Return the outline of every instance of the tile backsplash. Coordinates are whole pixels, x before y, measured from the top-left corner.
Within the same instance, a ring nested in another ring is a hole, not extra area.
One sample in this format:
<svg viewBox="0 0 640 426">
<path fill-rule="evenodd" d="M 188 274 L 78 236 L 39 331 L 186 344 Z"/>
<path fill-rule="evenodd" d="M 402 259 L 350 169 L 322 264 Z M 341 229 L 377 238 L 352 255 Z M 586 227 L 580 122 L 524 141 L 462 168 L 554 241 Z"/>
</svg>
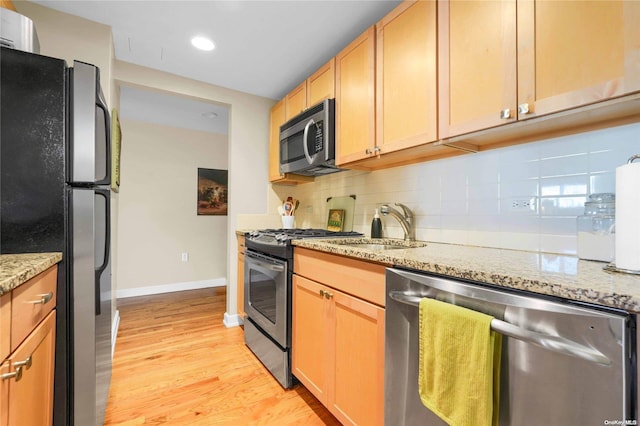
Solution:
<svg viewBox="0 0 640 426">
<path fill-rule="evenodd" d="M 375 208 L 382 203 L 402 202 L 414 212 L 416 219 L 416 235 L 419 240 L 569 254 L 576 254 L 576 216 L 583 214 L 585 199 L 592 193 L 615 192 L 615 168 L 624 164 L 631 155 L 640 153 L 640 123 L 622 126 L 455 157 L 371 172 L 346 171 L 316 178 L 315 182 L 296 186 L 271 185 L 268 214 L 259 221 L 278 227 L 277 205 L 290 194 L 301 201 L 296 217 L 296 227 L 326 227 L 327 197 L 356 194 L 353 228 L 368 235 Z M 382 216 L 383 236 L 397 238 L 404 236 L 396 219 Z M 249 218 L 240 221 L 251 228 Z"/>
</svg>

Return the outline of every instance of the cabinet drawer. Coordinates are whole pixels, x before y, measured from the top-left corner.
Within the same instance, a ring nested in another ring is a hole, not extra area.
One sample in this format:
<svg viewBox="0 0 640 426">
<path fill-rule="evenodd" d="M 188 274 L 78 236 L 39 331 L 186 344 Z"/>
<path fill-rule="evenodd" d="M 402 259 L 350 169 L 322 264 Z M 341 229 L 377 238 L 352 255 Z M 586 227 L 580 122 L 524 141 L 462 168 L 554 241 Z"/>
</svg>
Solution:
<svg viewBox="0 0 640 426">
<path fill-rule="evenodd" d="M 381 306 L 385 306 L 385 270 L 386 266 L 337 255 L 296 247 L 294 253 L 294 272 L 299 275 Z"/>
<path fill-rule="evenodd" d="M 11 311 L 11 351 L 15 350 L 18 346 L 36 326 L 56 305 L 57 265 L 50 268 L 13 290 L 12 294 Z"/>
</svg>

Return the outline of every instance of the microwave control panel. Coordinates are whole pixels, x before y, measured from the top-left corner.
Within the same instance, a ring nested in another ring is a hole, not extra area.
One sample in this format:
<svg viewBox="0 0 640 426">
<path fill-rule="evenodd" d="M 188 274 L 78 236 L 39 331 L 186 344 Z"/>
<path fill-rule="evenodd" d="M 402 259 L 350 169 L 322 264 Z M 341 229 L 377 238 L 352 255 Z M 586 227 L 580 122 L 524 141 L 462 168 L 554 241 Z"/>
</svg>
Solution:
<svg viewBox="0 0 640 426">
<path fill-rule="evenodd" d="M 315 122 L 316 129 L 315 136 L 315 140 L 314 153 L 322 152 L 323 148 L 323 139 L 324 141 L 323 134 L 323 122 L 321 121 L 316 123 Z"/>
</svg>

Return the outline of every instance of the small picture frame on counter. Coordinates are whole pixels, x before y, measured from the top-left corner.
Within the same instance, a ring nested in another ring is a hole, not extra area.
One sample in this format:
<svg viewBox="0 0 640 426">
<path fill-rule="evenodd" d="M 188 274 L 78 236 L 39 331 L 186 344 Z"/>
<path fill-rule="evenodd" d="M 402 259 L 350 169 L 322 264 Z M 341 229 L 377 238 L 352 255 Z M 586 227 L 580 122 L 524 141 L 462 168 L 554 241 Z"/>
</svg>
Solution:
<svg viewBox="0 0 640 426">
<path fill-rule="evenodd" d="M 330 209 L 328 215 L 327 230 L 331 231 L 335 231 L 339 232 L 343 230 L 344 225 L 345 211 L 344 209 Z"/>
</svg>

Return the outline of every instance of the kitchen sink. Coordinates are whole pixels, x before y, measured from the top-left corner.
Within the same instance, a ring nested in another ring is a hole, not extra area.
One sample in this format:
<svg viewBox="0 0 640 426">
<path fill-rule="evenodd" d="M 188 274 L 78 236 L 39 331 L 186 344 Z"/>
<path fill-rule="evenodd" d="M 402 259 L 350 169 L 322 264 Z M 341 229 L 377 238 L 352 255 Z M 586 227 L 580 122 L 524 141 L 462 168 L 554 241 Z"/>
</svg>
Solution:
<svg viewBox="0 0 640 426">
<path fill-rule="evenodd" d="M 350 247 L 375 251 L 390 250 L 394 250 L 424 247 L 428 244 L 424 242 L 398 240 L 387 239 L 389 240 L 381 239 L 360 239 L 355 241 L 344 240 L 335 242 L 335 244 Z"/>
</svg>

